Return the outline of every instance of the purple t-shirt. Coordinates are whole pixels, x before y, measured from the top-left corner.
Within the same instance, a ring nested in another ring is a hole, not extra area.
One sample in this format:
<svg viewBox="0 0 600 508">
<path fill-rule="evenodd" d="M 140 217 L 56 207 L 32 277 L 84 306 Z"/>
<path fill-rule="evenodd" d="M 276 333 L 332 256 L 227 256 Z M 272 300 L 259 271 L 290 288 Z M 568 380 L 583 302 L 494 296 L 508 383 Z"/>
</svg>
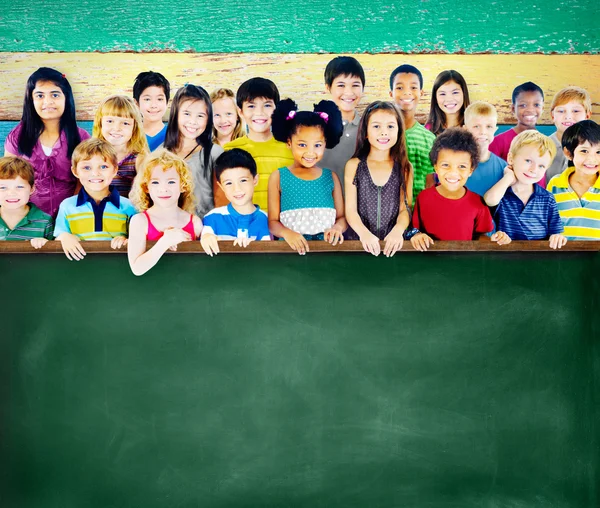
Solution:
<svg viewBox="0 0 600 508">
<path fill-rule="evenodd" d="M 44 152 L 39 139 L 34 146 L 30 157 L 20 154 L 18 148 L 18 138 L 23 126 L 20 122 L 8 135 L 5 142 L 5 151 L 18 156 L 30 162 L 34 168 L 35 190 L 30 199 L 39 209 L 55 218 L 60 204 L 65 199 L 74 195 L 77 180 L 71 171 L 71 160 L 67 155 L 67 144 L 66 135 L 63 131 L 48 157 Z M 88 132 L 80 128 L 78 130 L 82 141 L 90 137 Z"/>
</svg>

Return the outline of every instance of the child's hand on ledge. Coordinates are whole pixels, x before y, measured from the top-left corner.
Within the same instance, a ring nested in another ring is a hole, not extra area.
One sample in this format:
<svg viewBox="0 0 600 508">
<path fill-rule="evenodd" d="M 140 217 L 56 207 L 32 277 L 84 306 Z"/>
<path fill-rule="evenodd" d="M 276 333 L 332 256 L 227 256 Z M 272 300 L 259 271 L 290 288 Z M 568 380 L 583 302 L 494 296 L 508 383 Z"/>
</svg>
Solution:
<svg viewBox="0 0 600 508">
<path fill-rule="evenodd" d="M 428 247 L 434 244 L 433 239 L 427 235 L 423 233 L 418 233 L 413 236 L 410 240 L 412 246 L 416 250 L 423 252 L 427 251 Z"/>
<path fill-rule="evenodd" d="M 299 233 L 290 230 L 290 231 L 285 233 L 283 237 L 284 239 L 293 250 L 298 252 L 298 254 L 303 255 L 307 252 L 309 252 L 309 247 L 307 242 L 303 235 Z"/>
<path fill-rule="evenodd" d="M 201 237 L 200 242 L 204 251 L 207 255 L 212 256 L 217 254 L 221 251 L 219 249 L 217 236 L 213 234 L 206 234 Z"/>
<path fill-rule="evenodd" d="M 40 249 L 49 241 L 45 238 L 32 238 L 30 242 L 32 247 L 36 249 Z"/>
<path fill-rule="evenodd" d="M 378 237 L 373 234 L 369 232 L 359 238 L 365 251 L 374 255 L 374 256 L 378 256 L 381 250 L 379 241 Z"/>
<path fill-rule="evenodd" d="M 567 238 L 561 234 L 554 234 L 550 236 L 549 240 L 549 244 L 550 248 L 555 249 L 559 249 L 564 246 L 567 242 Z"/>
<path fill-rule="evenodd" d="M 512 239 L 504 232 L 500 231 L 498 231 L 491 236 L 491 241 L 493 242 L 497 242 L 499 246 L 500 245 L 506 245 L 510 243 L 511 243 Z"/>
<path fill-rule="evenodd" d="M 324 233 L 324 240 L 334 246 L 336 246 L 339 242 L 340 246 L 343 242 L 343 233 L 334 226 L 328 229 Z"/>
<path fill-rule="evenodd" d="M 66 232 L 60 234 L 56 239 L 61 242 L 61 245 L 66 256 L 70 260 L 82 260 L 86 255 L 85 251 L 81 245 L 79 237 L 75 235 Z"/>
<path fill-rule="evenodd" d="M 119 249 L 124 246 L 127 245 L 127 238 L 123 236 L 118 236 L 111 239 L 111 248 L 116 250 Z"/>
<path fill-rule="evenodd" d="M 396 229 L 395 227 L 384 239 L 385 244 L 383 254 L 387 257 L 392 257 L 396 252 L 402 248 L 404 239 L 403 236 L 403 232 Z"/>
<path fill-rule="evenodd" d="M 233 245 L 235 246 L 239 246 L 243 248 L 245 248 L 249 246 L 252 241 L 252 239 L 247 237 L 248 236 L 241 236 L 243 237 L 238 237 L 233 241 Z"/>
</svg>

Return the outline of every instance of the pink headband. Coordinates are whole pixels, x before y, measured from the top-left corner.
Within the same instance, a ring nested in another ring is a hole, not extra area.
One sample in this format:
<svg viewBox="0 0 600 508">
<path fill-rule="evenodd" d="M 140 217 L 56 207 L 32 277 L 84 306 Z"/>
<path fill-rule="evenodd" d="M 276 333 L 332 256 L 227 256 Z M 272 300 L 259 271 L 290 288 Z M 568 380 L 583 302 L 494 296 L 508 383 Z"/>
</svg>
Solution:
<svg viewBox="0 0 600 508">
<path fill-rule="evenodd" d="M 315 112 L 315 114 L 319 115 L 325 122 L 326 123 L 328 122 L 329 116 L 327 113 L 323 112 Z M 286 120 L 290 120 L 294 118 L 297 112 L 298 111 L 292 110 L 287 114 Z"/>
<path fill-rule="evenodd" d="M 288 114 L 286 118 L 286 120 L 290 120 L 294 118 L 297 112 L 295 110 L 291 110 Z"/>
<path fill-rule="evenodd" d="M 328 122 L 329 116 L 327 113 L 323 112 L 319 112 L 317 113 L 325 122 L 326 123 Z"/>
</svg>

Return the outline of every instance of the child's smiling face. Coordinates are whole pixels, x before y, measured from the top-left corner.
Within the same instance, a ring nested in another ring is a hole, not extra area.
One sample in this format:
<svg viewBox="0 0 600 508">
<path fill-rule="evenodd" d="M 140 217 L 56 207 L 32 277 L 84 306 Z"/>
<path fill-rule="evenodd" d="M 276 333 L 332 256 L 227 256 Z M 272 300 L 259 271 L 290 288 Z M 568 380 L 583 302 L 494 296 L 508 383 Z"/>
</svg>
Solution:
<svg viewBox="0 0 600 508">
<path fill-rule="evenodd" d="M 30 195 L 33 191 L 33 189 L 27 180 L 23 179 L 20 175 L 13 179 L 0 179 L 0 207 L 5 210 L 15 210 L 28 204 Z"/>
<path fill-rule="evenodd" d="M 367 133 L 367 138 L 372 148 L 383 150 L 389 150 L 395 145 L 398 140 L 399 129 L 397 117 L 392 112 L 384 110 L 378 110 L 371 114 L 368 120 Z"/>
<path fill-rule="evenodd" d="M 552 162 L 551 154 L 547 151 L 540 155 L 540 146 L 533 144 L 522 146 L 515 154 L 509 153 L 507 159 L 508 164 L 512 166 L 517 181 L 524 184 L 533 184 L 539 182 Z"/>
<path fill-rule="evenodd" d="M 497 120 L 495 116 L 491 115 L 475 115 L 465 120 L 465 127 L 475 138 L 480 149 L 487 150 L 494 138 L 494 135 L 497 129 Z"/>
<path fill-rule="evenodd" d="M 323 156 L 326 148 L 326 143 L 323 131 L 320 127 L 314 126 L 299 126 L 296 132 L 292 134 L 291 138 L 287 143 L 292 152 L 296 165 L 308 168 L 316 166 Z"/>
<path fill-rule="evenodd" d="M 525 92 L 522 92 L 517 95 L 515 102 L 512 106 L 512 110 L 515 115 L 520 126 L 529 129 L 534 128 L 539 118 L 543 112 L 543 95 L 538 91 L 529 91 Z"/>
<path fill-rule="evenodd" d="M 415 111 L 418 105 L 419 101 L 423 94 L 420 84 L 419 78 L 416 74 L 410 73 L 398 73 L 394 78 L 393 88 L 390 92 L 390 95 L 403 112 Z"/>
<path fill-rule="evenodd" d="M 241 207 L 252 203 L 254 188 L 258 182 L 258 175 L 253 176 L 249 169 L 242 167 L 225 169 L 221 174 L 219 184 L 228 200 L 234 205 Z"/>
<path fill-rule="evenodd" d="M 108 192 L 108 188 L 118 171 L 118 167 L 114 166 L 99 155 L 95 155 L 90 159 L 78 161 L 76 168 L 73 172 L 80 181 L 85 190 L 90 194 Z"/>
<path fill-rule="evenodd" d="M 238 117 L 237 108 L 232 98 L 228 97 L 224 97 L 216 100 L 212 103 L 213 109 L 213 121 L 215 128 L 220 135 L 224 137 L 230 136 L 233 132 L 238 122 Z"/>
<path fill-rule="evenodd" d="M 102 117 L 101 124 L 101 133 L 105 140 L 117 149 L 122 148 L 126 148 L 133 134 L 134 124 L 135 120 L 131 118 L 107 115 Z"/>
<path fill-rule="evenodd" d="M 35 110 L 42 120 L 57 120 L 61 118 L 65 110 L 66 102 L 65 96 L 59 86 L 53 82 L 43 81 L 38 81 L 32 93 L 32 97 Z"/>
<path fill-rule="evenodd" d="M 592 144 L 588 141 L 586 141 L 575 148 L 572 160 L 576 171 L 585 176 L 590 176 L 598 173 L 600 169 L 600 143 L 596 144 Z"/>
<path fill-rule="evenodd" d="M 250 131 L 260 134 L 264 134 L 270 131 L 272 121 L 271 117 L 275 109 L 275 102 L 271 99 L 265 98 L 263 97 L 244 102 L 240 112 L 246 123 Z"/>
<path fill-rule="evenodd" d="M 177 206 L 181 191 L 181 181 L 180 176 L 176 169 L 172 167 L 167 169 L 160 165 L 153 168 L 148 185 L 148 192 L 154 204 L 163 208 Z"/>
<path fill-rule="evenodd" d="M 195 139 L 205 131 L 208 121 L 208 109 L 206 103 L 202 100 L 186 100 L 181 103 L 177 117 L 179 132 L 182 137 L 188 139 Z"/>
<path fill-rule="evenodd" d="M 436 163 L 434 168 L 439 180 L 441 186 L 448 195 L 459 193 L 466 183 L 467 180 L 473 171 L 471 156 L 470 152 L 443 149 L 439 151 Z M 441 192 L 442 196 L 445 193 Z"/>
<path fill-rule="evenodd" d="M 325 88 L 331 95 L 332 99 L 343 114 L 346 113 L 348 114 L 354 112 L 359 103 L 363 93 L 363 85 L 361 80 L 358 76 L 340 75 L 333 80 L 331 86 Z"/>
<path fill-rule="evenodd" d="M 586 110 L 584 106 L 578 101 L 572 100 L 568 102 L 557 106 L 552 110 L 551 115 L 558 132 L 562 133 L 573 124 L 590 118 L 590 114 Z"/>
<path fill-rule="evenodd" d="M 150 86 L 143 90 L 139 100 L 139 107 L 143 118 L 147 121 L 154 122 L 161 121 L 167 109 L 167 102 L 165 93 L 162 87 L 154 86 Z"/>
<path fill-rule="evenodd" d="M 464 103 L 464 95 L 462 89 L 459 84 L 453 81 L 449 81 L 438 88 L 436 95 L 437 102 L 441 110 L 446 114 L 454 114 L 459 113 Z"/>
</svg>

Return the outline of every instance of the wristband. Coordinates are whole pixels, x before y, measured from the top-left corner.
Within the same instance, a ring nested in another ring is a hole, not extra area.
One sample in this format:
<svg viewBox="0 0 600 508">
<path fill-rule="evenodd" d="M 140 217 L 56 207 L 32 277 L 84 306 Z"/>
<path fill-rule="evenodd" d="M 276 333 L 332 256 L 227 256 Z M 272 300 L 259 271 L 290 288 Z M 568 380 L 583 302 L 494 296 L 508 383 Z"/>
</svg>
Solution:
<svg viewBox="0 0 600 508">
<path fill-rule="evenodd" d="M 420 230 L 416 228 L 411 228 L 413 229 L 407 229 L 403 234 L 403 236 L 405 240 L 409 240 L 414 236 L 420 233 Z"/>
</svg>

